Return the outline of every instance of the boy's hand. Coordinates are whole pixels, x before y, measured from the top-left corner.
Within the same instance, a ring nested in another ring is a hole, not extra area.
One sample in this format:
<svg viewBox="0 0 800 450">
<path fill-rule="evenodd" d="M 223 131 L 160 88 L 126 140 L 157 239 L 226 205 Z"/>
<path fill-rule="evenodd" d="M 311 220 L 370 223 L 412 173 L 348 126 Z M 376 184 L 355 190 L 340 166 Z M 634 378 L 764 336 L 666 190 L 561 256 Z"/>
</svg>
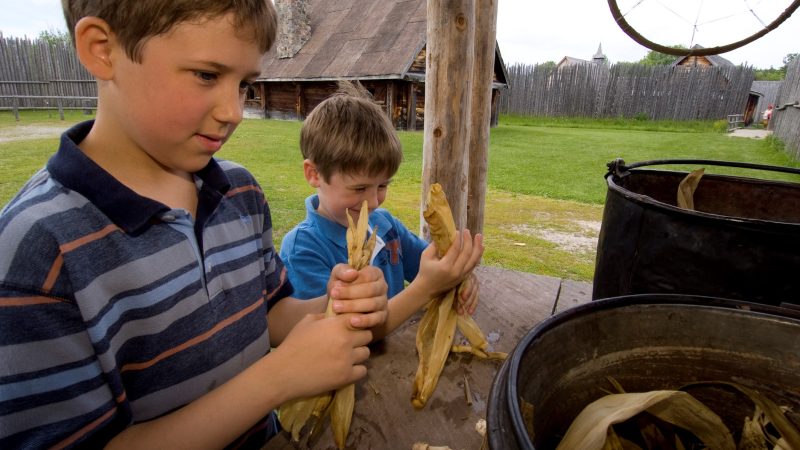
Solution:
<svg viewBox="0 0 800 450">
<path fill-rule="evenodd" d="M 363 329 L 381 325 L 386 321 L 388 300 L 387 295 L 388 288 L 381 270 L 373 266 L 368 266 L 358 271 L 344 264 L 338 264 L 333 269 L 328 286 L 329 295 L 333 300 L 333 309 L 337 314 L 350 313 L 362 313 L 349 315 L 349 322 L 352 327 Z"/>
<path fill-rule="evenodd" d="M 349 325 L 348 315 L 326 317 L 322 314 L 309 314 L 299 321 L 281 344 L 272 352 L 276 358 L 283 358 L 281 365 L 286 369 L 287 387 L 292 388 L 286 394 L 291 398 L 303 397 L 317 394 L 355 382 L 366 375 L 367 369 L 362 363 L 368 359 L 370 352 L 367 345 L 373 338 L 370 330 L 354 330 Z"/>
<path fill-rule="evenodd" d="M 414 283 L 420 284 L 421 288 L 433 295 L 445 292 L 455 287 L 469 276 L 480 261 L 483 251 L 482 235 L 478 234 L 473 239 L 469 230 L 464 230 L 457 233 L 456 239 L 442 258 L 437 257 L 437 250 L 434 243 L 430 244 L 421 255 L 420 268 Z M 477 295 L 477 288 L 474 294 Z M 472 295 L 471 291 L 467 293 Z"/>
</svg>

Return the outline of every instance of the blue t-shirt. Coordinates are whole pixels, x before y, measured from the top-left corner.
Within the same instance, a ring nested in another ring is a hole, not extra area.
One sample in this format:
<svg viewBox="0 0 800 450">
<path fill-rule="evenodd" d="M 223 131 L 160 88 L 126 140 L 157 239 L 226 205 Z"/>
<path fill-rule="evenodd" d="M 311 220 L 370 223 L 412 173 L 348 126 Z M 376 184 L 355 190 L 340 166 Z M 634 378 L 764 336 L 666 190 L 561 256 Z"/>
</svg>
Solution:
<svg viewBox="0 0 800 450">
<path fill-rule="evenodd" d="M 284 238 L 280 247 L 280 257 L 286 267 L 291 284 L 294 288 L 294 296 L 301 299 L 309 299 L 318 297 L 326 293 L 331 270 L 337 263 L 347 263 L 346 231 L 345 227 L 320 215 L 317 211 L 319 203 L 317 195 L 312 195 L 306 199 L 306 218 L 292 229 Z M 403 290 L 405 281 L 412 281 L 418 273 L 421 254 L 429 243 L 412 233 L 386 210 L 378 208 L 369 215 L 369 225 L 386 244 L 373 259 L 372 264 L 382 270 L 388 286 L 388 297 L 390 298 Z"/>
</svg>

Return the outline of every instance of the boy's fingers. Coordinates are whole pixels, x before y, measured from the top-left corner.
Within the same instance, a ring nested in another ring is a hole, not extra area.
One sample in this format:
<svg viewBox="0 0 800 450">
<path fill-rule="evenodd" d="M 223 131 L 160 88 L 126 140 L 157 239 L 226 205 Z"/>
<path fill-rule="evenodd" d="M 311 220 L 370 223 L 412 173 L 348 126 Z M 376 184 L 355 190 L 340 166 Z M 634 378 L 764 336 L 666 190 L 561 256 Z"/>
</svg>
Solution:
<svg viewBox="0 0 800 450">
<path fill-rule="evenodd" d="M 373 338 L 373 334 L 371 330 L 354 330 L 353 332 L 355 333 L 354 344 L 358 346 L 359 348 L 362 347 L 366 349 L 369 352 L 367 345 L 371 343 Z M 369 353 L 366 354 L 368 358 Z"/>
<path fill-rule="evenodd" d="M 359 380 L 363 378 L 367 375 L 367 369 L 365 365 L 354 365 L 352 371 L 353 382 Z"/>
<path fill-rule="evenodd" d="M 333 309 L 337 314 L 354 313 L 369 313 L 386 310 L 387 303 L 388 301 L 385 296 L 377 296 L 373 297 L 346 300 L 335 299 L 333 303 Z"/>
<path fill-rule="evenodd" d="M 359 272 L 349 266 L 345 264 L 337 264 L 333 270 L 333 275 L 334 279 L 342 281 L 347 283 L 355 281 L 359 276 Z"/>
<path fill-rule="evenodd" d="M 387 311 L 376 311 L 369 313 L 354 315 L 350 318 L 350 325 L 355 328 L 360 329 L 369 329 L 381 325 L 386 321 L 387 315 Z"/>
<path fill-rule="evenodd" d="M 385 297 L 388 291 L 388 287 L 385 281 L 381 270 L 374 266 L 370 266 L 358 272 L 359 281 L 355 284 L 336 282 L 331 290 L 330 295 L 334 300 L 342 300 L 381 297 Z"/>
</svg>

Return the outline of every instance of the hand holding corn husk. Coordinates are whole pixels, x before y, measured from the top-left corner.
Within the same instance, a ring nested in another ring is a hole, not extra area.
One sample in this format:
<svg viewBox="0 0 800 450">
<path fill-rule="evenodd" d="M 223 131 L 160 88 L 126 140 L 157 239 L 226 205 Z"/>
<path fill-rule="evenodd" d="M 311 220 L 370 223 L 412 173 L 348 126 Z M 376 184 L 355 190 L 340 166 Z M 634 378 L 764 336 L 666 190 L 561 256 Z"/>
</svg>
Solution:
<svg viewBox="0 0 800 450">
<path fill-rule="evenodd" d="M 487 352 L 488 343 L 480 329 L 470 316 L 458 314 L 455 306 L 460 289 L 465 288 L 464 283 L 434 297 L 429 304 L 427 309 L 420 322 L 416 337 L 416 345 L 419 358 L 419 364 L 413 385 L 412 403 L 417 410 L 423 408 L 435 388 L 447 357 L 452 348 L 457 327 L 469 341 L 470 346 L 456 346 L 455 351 L 466 351 L 487 358 L 493 357 L 503 359 L 507 357 L 505 353 Z M 447 252 L 451 245 L 459 236 L 456 230 L 451 210 L 440 185 L 433 183 L 427 197 L 426 208 L 423 214 L 430 228 L 431 237 L 441 257 Z"/>
<path fill-rule="evenodd" d="M 314 424 L 309 434 L 309 439 L 313 440 L 320 434 L 323 421 L 328 414 L 331 418 L 331 425 L 337 447 L 344 449 L 352 418 L 355 398 L 354 383 L 333 391 L 313 397 L 297 399 L 280 406 L 279 412 L 280 420 L 283 427 L 291 432 L 293 440 L 299 441 L 301 429 L 313 418 Z M 376 232 L 370 238 L 366 239 L 368 228 L 368 203 L 364 201 L 359 217 L 358 224 L 354 225 L 351 215 L 347 214 L 349 225 L 346 235 L 348 254 L 348 264 L 355 269 L 359 270 L 368 265 L 376 242 Z M 333 301 L 329 297 L 325 316 L 332 316 L 336 314 L 333 310 Z"/>
</svg>

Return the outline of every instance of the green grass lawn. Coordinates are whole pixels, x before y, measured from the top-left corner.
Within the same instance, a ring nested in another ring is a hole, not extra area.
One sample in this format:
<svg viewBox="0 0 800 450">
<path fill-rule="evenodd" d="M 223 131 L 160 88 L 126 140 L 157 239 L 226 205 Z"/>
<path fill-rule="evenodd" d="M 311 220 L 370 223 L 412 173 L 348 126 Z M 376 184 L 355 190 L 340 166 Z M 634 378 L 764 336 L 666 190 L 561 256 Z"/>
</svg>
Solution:
<svg viewBox="0 0 800 450">
<path fill-rule="evenodd" d="M 592 280 L 594 263 L 592 240 L 596 237 L 606 190 L 604 177 L 607 162 L 619 157 L 630 163 L 645 160 L 676 158 L 715 159 L 799 167 L 784 153 L 780 141 L 770 138 L 759 140 L 728 137 L 716 122 L 660 122 L 627 120 L 549 119 L 502 116 L 498 128 L 492 128 L 484 231 L 486 247 L 484 264 L 540 274 L 587 281 Z M 302 161 L 298 146 L 300 122 L 255 120 L 244 121 L 218 156 L 239 162 L 252 171 L 262 185 L 271 206 L 277 241 L 304 216 L 303 199 L 312 192 L 302 176 Z M 0 161 L 4 175 L 0 181 L 0 204 L 5 204 L 26 179 L 42 166 L 58 145 L 58 138 L 2 141 L 3 131 L 19 126 L 8 111 L 0 114 Z M 423 132 L 399 132 L 406 157 L 391 186 L 389 197 L 384 205 L 414 230 L 418 230 Z M 24 112 L 20 124 L 43 126 L 67 126 L 86 118 L 79 112 L 69 114 L 63 123 L 53 114 Z M 769 172 L 706 167 L 708 173 L 726 173 L 799 181 L 800 177 Z"/>
</svg>

